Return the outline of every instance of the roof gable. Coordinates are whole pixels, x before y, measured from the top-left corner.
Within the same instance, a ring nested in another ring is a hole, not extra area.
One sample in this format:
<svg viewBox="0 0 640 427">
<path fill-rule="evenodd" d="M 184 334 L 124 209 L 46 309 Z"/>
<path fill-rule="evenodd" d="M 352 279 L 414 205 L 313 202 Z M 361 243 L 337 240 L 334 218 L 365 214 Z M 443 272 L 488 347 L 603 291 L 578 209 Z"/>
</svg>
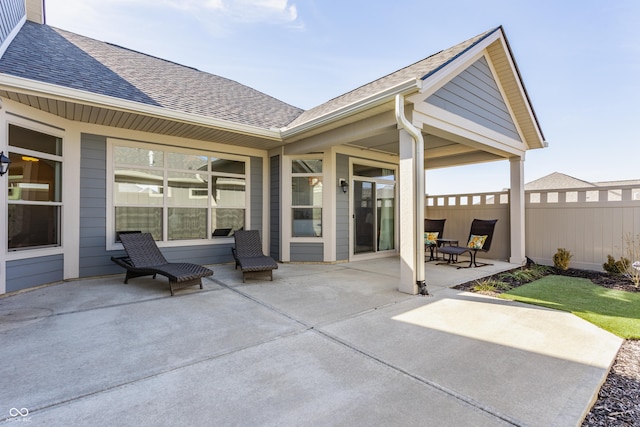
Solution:
<svg viewBox="0 0 640 427">
<path fill-rule="evenodd" d="M 508 107 L 499 89 L 485 57 L 481 57 L 473 64 L 446 84 L 424 101 L 430 104 L 436 106 L 500 133 L 516 140 L 521 141 L 519 134 Z"/>
<path fill-rule="evenodd" d="M 463 42 L 450 48 L 437 53 L 406 67 L 330 100 L 325 103 L 304 112 L 286 127 L 292 128 L 352 105 L 376 94 L 381 93 L 407 82 L 425 79 L 442 68 L 489 35 L 498 29 L 493 29 Z"/>
</svg>

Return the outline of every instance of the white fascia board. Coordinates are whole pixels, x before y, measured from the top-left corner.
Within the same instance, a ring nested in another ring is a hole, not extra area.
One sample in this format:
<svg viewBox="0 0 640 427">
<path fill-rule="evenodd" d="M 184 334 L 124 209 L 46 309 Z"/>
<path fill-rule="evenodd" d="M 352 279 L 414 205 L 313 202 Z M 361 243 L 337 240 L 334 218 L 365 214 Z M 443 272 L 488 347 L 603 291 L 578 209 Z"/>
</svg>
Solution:
<svg viewBox="0 0 640 427">
<path fill-rule="evenodd" d="M 0 47 L 0 58 L 2 57 L 16 36 L 24 25 L 26 21 L 26 14 L 15 26 L 11 32 L 9 33 Z"/>
<path fill-rule="evenodd" d="M 484 54 L 485 49 L 497 39 L 502 37 L 502 31 L 496 31 L 480 42 L 433 74 L 427 77 L 422 83 L 420 93 L 407 98 L 407 99 L 415 104 L 421 103 L 451 80 L 451 78 L 456 76 L 467 68 Z"/>
<path fill-rule="evenodd" d="M 196 114 L 183 112 L 132 101 L 123 100 L 118 98 L 41 82 L 5 74 L 0 74 L 0 88 L 9 91 L 16 91 L 29 95 L 45 97 L 67 102 L 79 103 L 100 108 L 108 108 L 133 113 L 150 115 L 158 118 L 178 121 L 207 127 L 211 127 L 265 138 L 280 141 L 280 130 L 269 129 L 222 120 Z"/>
<path fill-rule="evenodd" d="M 418 79 L 412 79 L 363 99 L 357 101 L 314 119 L 291 128 L 281 128 L 281 134 L 283 139 L 297 135 L 338 120 L 387 102 L 393 101 L 396 94 L 406 95 L 420 89 L 422 85 L 422 80 Z"/>
</svg>

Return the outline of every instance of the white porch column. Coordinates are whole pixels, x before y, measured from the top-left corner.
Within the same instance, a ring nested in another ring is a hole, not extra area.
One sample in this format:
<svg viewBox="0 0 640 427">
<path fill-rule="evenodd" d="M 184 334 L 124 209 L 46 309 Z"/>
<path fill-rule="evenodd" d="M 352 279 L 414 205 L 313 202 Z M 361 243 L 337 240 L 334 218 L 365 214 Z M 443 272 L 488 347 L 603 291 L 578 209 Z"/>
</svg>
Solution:
<svg viewBox="0 0 640 427">
<path fill-rule="evenodd" d="M 412 137 L 406 130 L 399 130 L 399 155 L 400 159 L 399 176 L 399 200 L 400 264 L 400 276 L 399 291 L 411 294 L 418 294 L 418 287 L 416 283 L 416 268 L 424 268 L 423 265 L 415 266 L 416 261 L 415 250 L 416 246 L 415 219 L 415 190 L 416 185 L 414 165 L 414 142 Z"/>
<path fill-rule="evenodd" d="M 511 249 L 510 262 L 515 264 L 524 265 L 526 261 L 525 248 L 525 204 L 524 181 L 524 157 L 513 157 L 509 159 L 510 161 L 510 241 Z"/>
</svg>

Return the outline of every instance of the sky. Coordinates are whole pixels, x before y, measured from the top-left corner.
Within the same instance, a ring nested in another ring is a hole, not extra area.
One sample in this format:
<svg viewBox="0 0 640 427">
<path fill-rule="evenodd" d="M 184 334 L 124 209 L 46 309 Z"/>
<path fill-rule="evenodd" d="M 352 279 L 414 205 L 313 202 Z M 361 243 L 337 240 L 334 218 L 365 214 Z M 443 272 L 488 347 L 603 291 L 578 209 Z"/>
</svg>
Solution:
<svg viewBox="0 0 640 427">
<path fill-rule="evenodd" d="M 640 179 L 640 0 L 567 0 L 393 0 L 46 0 L 46 24 L 93 38 L 123 46 L 234 80 L 306 110 L 497 26 L 502 25 L 549 148 L 527 151 L 525 163 L 525 182 L 529 182 L 557 171 L 590 182 Z M 509 161 L 427 171 L 426 190 L 429 195 L 497 191 L 510 187 Z"/>
</svg>

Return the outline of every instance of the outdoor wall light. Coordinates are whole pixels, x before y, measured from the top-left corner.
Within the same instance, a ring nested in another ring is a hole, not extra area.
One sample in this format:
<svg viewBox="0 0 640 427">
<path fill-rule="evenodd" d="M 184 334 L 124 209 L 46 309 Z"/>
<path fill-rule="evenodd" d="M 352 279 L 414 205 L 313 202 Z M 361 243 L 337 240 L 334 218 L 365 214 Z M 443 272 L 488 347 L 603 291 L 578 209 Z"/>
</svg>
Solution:
<svg viewBox="0 0 640 427">
<path fill-rule="evenodd" d="M 348 184 L 346 180 L 344 179 L 340 179 L 340 183 L 339 185 L 341 188 L 343 192 L 343 193 L 347 193 L 348 188 Z"/>
<path fill-rule="evenodd" d="M 0 176 L 1 176 L 7 173 L 11 160 L 7 157 L 5 156 L 3 151 L 1 152 L 0 153 Z"/>
</svg>

